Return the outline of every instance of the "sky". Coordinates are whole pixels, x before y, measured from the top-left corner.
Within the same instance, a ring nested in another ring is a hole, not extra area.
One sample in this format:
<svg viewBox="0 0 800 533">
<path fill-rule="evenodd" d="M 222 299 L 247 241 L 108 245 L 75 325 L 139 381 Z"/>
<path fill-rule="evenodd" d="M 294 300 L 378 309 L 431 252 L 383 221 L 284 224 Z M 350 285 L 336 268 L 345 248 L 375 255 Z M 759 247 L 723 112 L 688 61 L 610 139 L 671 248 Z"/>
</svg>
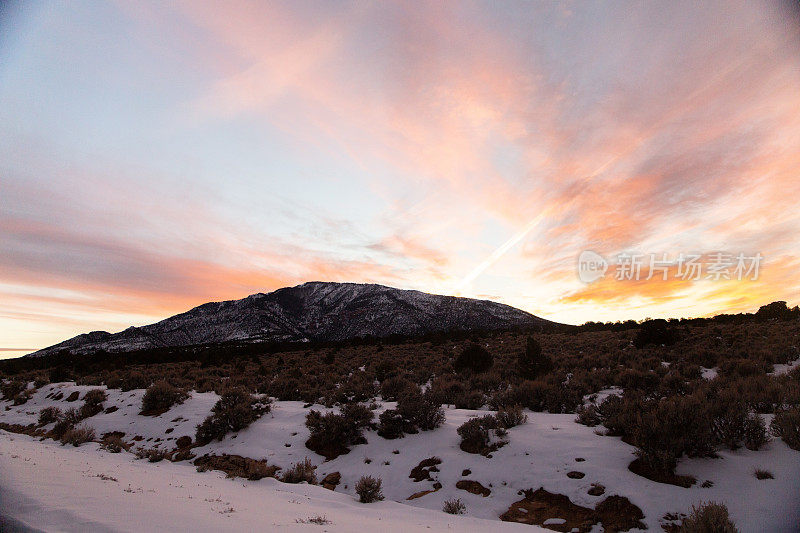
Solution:
<svg viewBox="0 0 800 533">
<path fill-rule="evenodd" d="M 0 358 L 17 356 L 90 330 L 116 331 L 153 322 L 208 301 L 233 299 L 314 280 L 363 282 L 495 300 L 565 324 L 750 311 L 777 299 L 800 304 L 800 12 L 797 2 L 591 2 L 248 2 L 143 2 L 3 2 L 0 6 Z M 579 275 L 578 256 L 588 249 L 607 261 L 605 275 L 590 283 Z M 684 259 L 696 257 L 703 275 L 687 279 Z M 649 269 L 655 257 L 665 269 Z"/>
</svg>

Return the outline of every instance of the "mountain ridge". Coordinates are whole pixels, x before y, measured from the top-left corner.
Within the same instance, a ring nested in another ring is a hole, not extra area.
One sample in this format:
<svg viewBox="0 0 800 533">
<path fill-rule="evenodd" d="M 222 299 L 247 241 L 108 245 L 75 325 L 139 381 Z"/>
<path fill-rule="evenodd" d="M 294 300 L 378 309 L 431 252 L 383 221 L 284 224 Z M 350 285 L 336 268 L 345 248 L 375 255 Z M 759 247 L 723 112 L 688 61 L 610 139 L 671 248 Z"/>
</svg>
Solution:
<svg viewBox="0 0 800 533">
<path fill-rule="evenodd" d="M 40 357 L 66 350 L 74 354 L 86 354 L 102 350 L 112 353 L 128 352 L 133 350 L 231 342 L 291 342 L 338 341 L 370 336 L 380 338 L 395 334 L 414 336 L 433 332 L 496 329 L 547 325 L 551 322 L 516 308 L 488 300 L 439 295 L 372 284 L 326 282 L 314 281 L 291 287 L 280 288 L 268 293 L 256 293 L 241 299 L 204 303 L 189 310 L 141 327 L 132 326 L 117 333 L 94 331 L 82 334 L 29 354 L 25 357 Z"/>
</svg>

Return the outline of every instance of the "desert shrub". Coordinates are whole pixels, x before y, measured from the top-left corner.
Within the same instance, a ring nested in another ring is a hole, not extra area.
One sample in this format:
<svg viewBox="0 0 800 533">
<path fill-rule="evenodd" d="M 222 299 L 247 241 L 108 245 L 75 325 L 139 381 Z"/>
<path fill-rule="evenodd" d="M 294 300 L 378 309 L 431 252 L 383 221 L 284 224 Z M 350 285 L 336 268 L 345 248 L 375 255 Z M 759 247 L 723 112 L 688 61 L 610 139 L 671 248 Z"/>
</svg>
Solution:
<svg viewBox="0 0 800 533">
<path fill-rule="evenodd" d="M 59 365 L 51 368 L 48 375 L 50 383 L 57 383 L 69 381 L 71 376 L 69 372 L 66 367 Z"/>
<path fill-rule="evenodd" d="M 640 328 L 633 341 L 634 345 L 640 349 L 649 344 L 662 345 L 668 346 L 674 344 L 677 339 L 677 334 L 675 330 L 669 326 L 666 320 L 659 319 L 647 320 L 640 324 Z"/>
<path fill-rule="evenodd" d="M 745 428 L 749 413 L 746 405 L 724 394 L 723 396 L 712 403 L 711 409 L 712 413 L 712 429 L 716 440 L 720 443 L 733 450 L 738 448 L 740 442 L 744 440 Z"/>
<path fill-rule="evenodd" d="M 244 389 L 235 388 L 225 391 L 212 409 L 212 414 L 203 421 L 197 428 L 196 441 L 201 444 L 206 444 L 214 439 L 222 440 L 228 432 L 236 432 L 245 428 L 264 414 L 269 412 L 271 408 L 269 401 L 262 397 L 255 397 Z"/>
<path fill-rule="evenodd" d="M 511 390 L 495 396 L 491 402 L 496 406 L 502 406 L 520 405 L 536 412 L 547 411 L 553 413 L 561 413 L 574 412 L 583 402 L 584 391 L 565 382 L 567 376 L 550 374 L 545 378 L 534 380 L 525 380 L 514 386 Z"/>
<path fill-rule="evenodd" d="M 68 428 L 60 438 L 62 444 L 71 444 L 76 447 L 84 443 L 93 441 L 95 438 L 95 431 L 92 427 L 84 425 Z"/>
<path fill-rule="evenodd" d="M 125 392 L 136 389 L 142 389 L 146 388 L 151 384 L 152 380 L 141 372 L 137 371 L 130 371 L 121 376 L 117 384 L 122 391 Z"/>
<path fill-rule="evenodd" d="M 146 459 L 150 462 L 154 463 L 159 462 L 169 457 L 169 453 L 167 450 L 155 447 L 151 448 L 140 448 L 136 450 L 135 454 L 138 459 Z"/>
<path fill-rule="evenodd" d="M 46 425 L 51 423 L 56 422 L 62 417 L 62 411 L 57 407 L 46 407 L 40 411 L 38 421 L 39 425 Z"/>
<path fill-rule="evenodd" d="M 364 428 L 370 426 L 374 417 L 374 413 L 365 405 L 361 403 L 350 403 L 343 405 L 340 409 L 340 413 L 345 419 L 347 423 L 358 428 Z"/>
<path fill-rule="evenodd" d="M 771 365 L 763 360 L 755 360 L 743 358 L 739 359 L 729 359 L 721 362 L 719 366 L 719 374 L 728 377 L 748 377 L 763 374 L 771 369 Z"/>
<path fill-rule="evenodd" d="M 754 451 L 759 449 L 769 441 L 766 425 L 762 417 L 756 413 L 749 413 L 745 421 L 743 436 L 743 441 L 746 448 Z"/>
<path fill-rule="evenodd" d="M 334 400 L 342 403 L 359 402 L 363 402 L 375 397 L 377 390 L 375 384 L 373 375 L 363 371 L 356 371 L 334 392 Z"/>
<path fill-rule="evenodd" d="M 101 448 L 111 453 L 120 453 L 123 449 L 127 449 L 128 445 L 124 441 L 120 435 L 115 433 L 112 433 L 104 436 L 101 442 Z"/>
<path fill-rule="evenodd" d="M 94 389 L 87 391 L 84 397 L 84 404 L 80 409 L 79 414 L 82 419 L 91 417 L 97 414 L 103 410 L 103 404 L 107 399 L 107 395 L 105 391 L 101 389 Z"/>
<path fill-rule="evenodd" d="M 81 419 L 79 412 L 74 408 L 70 408 L 63 412 L 61 417 L 56 422 L 52 430 L 52 434 L 55 439 L 61 439 L 67 431 L 73 428 Z"/>
<path fill-rule="evenodd" d="M 725 505 L 712 502 L 703 503 L 698 507 L 693 507 L 691 513 L 687 517 L 683 519 L 680 529 L 680 533 L 738 533 L 738 530 L 733 522 L 730 520 L 728 511 Z"/>
<path fill-rule="evenodd" d="M 485 348 L 477 344 L 472 343 L 462 350 L 453 363 L 454 369 L 458 372 L 469 370 L 476 373 L 484 372 L 490 369 L 493 364 L 493 357 Z"/>
<path fill-rule="evenodd" d="M 379 478 L 374 478 L 371 476 L 362 476 L 355 485 L 355 492 L 358 494 L 360 503 L 370 503 L 384 499 L 382 491 L 382 480 Z"/>
<path fill-rule="evenodd" d="M 692 457 L 713 455 L 717 441 L 714 434 L 713 419 L 704 396 L 698 395 L 647 399 L 636 393 L 630 395 L 626 393 L 623 397 L 611 396 L 595 408 L 592 418 L 598 420 L 608 428 L 610 434 L 622 436 L 625 441 L 637 447 L 637 456 L 652 470 L 664 473 L 672 473 L 679 457 L 685 454 Z"/>
<path fill-rule="evenodd" d="M 349 451 L 348 446 L 366 442 L 361 431 L 371 423 L 373 413 L 363 405 L 359 406 L 347 404 L 343 407 L 341 413 L 328 412 L 324 414 L 312 409 L 306 417 L 306 425 L 310 432 L 310 437 L 306 444 L 308 448 L 330 459 Z"/>
<path fill-rule="evenodd" d="M 141 414 L 145 415 L 162 413 L 167 411 L 173 406 L 181 403 L 188 398 L 188 392 L 173 386 L 166 381 L 161 380 L 148 387 L 142 398 Z"/>
<path fill-rule="evenodd" d="M 587 405 L 582 405 L 576 410 L 577 416 L 575 420 L 578 423 L 589 427 L 593 427 L 602 423 L 602 418 L 598 412 L 597 406 L 593 404 L 589 404 Z"/>
<path fill-rule="evenodd" d="M 443 505 L 443 512 L 450 514 L 457 515 L 464 514 L 466 510 L 466 506 L 459 498 L 454 499 L 446 500 Z"/>
<path fill-rule="evenodd" d="M 7 382 L 0 385 L 0 392 L 2 392 L 3 398 L 5 400 L 13 400 L 25 390 L 27 386 L 27 384 L 21 381 L 13 380 Z"/>
<path fill-rule="evenodd" d="M 378 433 L 382 438 L 391 439 L 400 438 L 404 436 L 407 423 L 402 415 L 397 409 L 387 409 L 379 416 Z"/>
<path fill-rule="evenodd" d="M 189 436 L 184 435 L 184 436 L 179 437 L 175 442 L 176 447 L 179 449 L 188 448 L 192 443 L 192 438 Z"/>
<path fill-rule="evenodd" d="M 497 428 L 497 420 L 491 415 L 487 415 L 482 417 L 471 418 L 461 425 L 457 430 L 458 435 L 461 436 L 461 445 L 462 450 L 472 453 L 479 453 L 490 445 L 490 441 L 489 430 Z"/>
<path fill-rule="evenodd" d="M 498 410 L 495 416 L 498 424 L 501 428 L 508 429 L 522 424 L 527 421 L 527 416 L 523 412 L 522 407 L 518 406 L 505 407 Z"/>
<path fill-rule="evenodd" d="M 484 406 L 486 402 L 486 396 L 481 391 L 475 390 L 465 391 L 454 397 L 452 402 L 455 407 L 461 409 L 477 410 Z"/>
<path fill-rule="evenodd" d="M 422 394 L 418 389 L 411 391 L 399 398 L 397 408 L 398 411 L 408 424 L 422 431 L 427 431 L 435 429 L 443 424 L 445 420 L 445 415 L 440 403 L 435 400 L 430 393 Z"/>
<path fill-rule="evenodd" d="M 317 480 L 315 472 L 316 468 L 307 457 L 302 461 L 292 464 L 290 468 L 282 475 L 281 480 L 286 483 L 291 483 L 295 484 L 303 482 L 314 485 L 317 484 Z"/>
<path fill-rule="evenodd" d="M 763 469 L 754 469 L 754 475 L 758 480 L 774 479 L 774 475 L 770 471 Z"/>
<path fill-rule="evenodd" d="M 386 401 L 396 401 L 401 394 L 410 389 L 416 388 L 416 385 L 403 376 L 391 376 L 381 383 L 381 396 Z"/>
<path fill-rule="evenodd" d="M 520 376 L 526 379 L 534 379 L 541 375 L 548 373 L 553 367 L 552 361 L 547 355 L 543 354 L 541 346 L 537 340 L 531 336 L 526 339 L 526 348 L 517 356 L 517 370 Z"/>
<path fill-rule="evenodd" d="M 800 407 L 795 407 L 779 410 L 775 415 L 770 425 L 770 429 L 775 436 L 782 439 L 786 445 L 795 450 L 800 450 Z"/>
</svg>

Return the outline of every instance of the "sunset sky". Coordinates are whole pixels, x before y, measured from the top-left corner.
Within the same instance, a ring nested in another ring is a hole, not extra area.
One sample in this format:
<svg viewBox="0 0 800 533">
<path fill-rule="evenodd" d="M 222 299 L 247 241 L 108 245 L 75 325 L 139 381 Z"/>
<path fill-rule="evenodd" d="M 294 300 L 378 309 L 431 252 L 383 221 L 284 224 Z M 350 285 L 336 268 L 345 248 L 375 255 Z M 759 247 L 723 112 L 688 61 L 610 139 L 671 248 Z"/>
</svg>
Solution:
<svg viewBox="0 0 800 533">
<path fill-rule="evenodd" d="M 208 301 L 238 298 L 312 280 L 364 282 L 496 300 L 563 323 L 751 311 L 775 299 L 800 304 L 800 15 L 797 2 L 484 2 L 137 2 L 3 2 L 0 18 L 0 357 L 17 356 L 89 330 L 115 331 L 152 322 Z M 758 280 L 679 280 L 671 268 L 669 279 L 615 280 L 612 272 L 590 285 L 577 279 L 577 256 L 590 249 L 612 260 L 620 253 L 763 255 Z"/>
</svg>

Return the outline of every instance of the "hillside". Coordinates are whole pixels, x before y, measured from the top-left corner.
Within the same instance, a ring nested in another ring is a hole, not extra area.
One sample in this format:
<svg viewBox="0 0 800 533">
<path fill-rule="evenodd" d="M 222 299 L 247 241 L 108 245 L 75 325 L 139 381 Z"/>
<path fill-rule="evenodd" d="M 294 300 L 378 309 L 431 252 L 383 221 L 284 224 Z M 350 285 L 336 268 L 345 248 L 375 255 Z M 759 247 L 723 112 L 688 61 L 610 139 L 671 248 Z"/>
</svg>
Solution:
<svg viewBox="0 0 800 533">
<path fill-rule="evenodd" d="M 549 322 L 516 308 L 490 301 L 438 295 L 371 284 L 310 282 L 294 287 L 284 288 L 268 293 L 258 293 L 239 300 L 207 303 L 154 324 L 141 327 L 131 327 L 115 335 L 101 330 L 83 334 L 29 355 L 35 357 L 47 355 L 66 350 L 74 354 L 84 354 L 102 350 L 114 353 L 145 349 L 231 342 L 287 342 L 336 341 L 362 337 L 385 337 L 396 334 L 410 336 L 445 331 L 468 330 L 492 330 L 543 325 Z"/>
</svg>

